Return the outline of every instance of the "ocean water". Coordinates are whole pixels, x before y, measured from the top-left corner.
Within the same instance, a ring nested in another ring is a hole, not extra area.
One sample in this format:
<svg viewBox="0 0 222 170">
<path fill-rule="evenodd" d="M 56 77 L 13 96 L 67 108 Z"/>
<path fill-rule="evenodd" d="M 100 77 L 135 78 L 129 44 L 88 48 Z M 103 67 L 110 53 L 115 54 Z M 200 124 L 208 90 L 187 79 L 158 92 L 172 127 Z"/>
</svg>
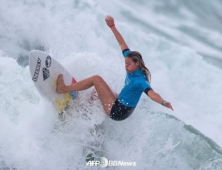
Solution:
<svg viewBox="0 0 222 170">
<path fill-rule="evenodd" d="M 87 155 L 97 158 L 105 157 L 109 160 L 136 162 L 136 167 L 110 166 L 104 169 L 174 170 L 222 170 L 222 140 L 221 133 L 222 107 L 221 103 L 222 95 L 222 13 L 222 0 L 211 1 L 197 0 L 164 0 L 152 1 L 141 0 L 137 1 L 129 0 L 116 1 L 88 0 L 0 0 L 0 7 L 0 126 L 0 169 L 37 170 L 50 169 L 55 170 L 102 169 L 98 166 L 86 166 Z M 64 118 L 59 117 L 50 103 L 42 98 L 34 86 L 29 71 L 28 60 L 29 52 L 35 49 L 45 51 L 53 56 L 64 65 L 75 78 L 79 80 L 98 74 L 109 84 L 112 90 L 118 93 L 124 84 L 125 75 L 124 62 L 120 49 L 110 29 L 106 26 L 105 19 L 106 14 L 114 17 L 116 26 L 124 38 L 131 50 L 136 50 L 142 53 L 145 62 L 152 74 L 152 88 L 166 100 L 170 101 L 175 111 L 170 110 L 154 102 L 143 94 L 139 103 L 132 116 L 120 123 L 107 118 L 99 100 L 89 101 L 93 89 L 80 92 L 81 98 L 73 103 Z"/>
</svg>

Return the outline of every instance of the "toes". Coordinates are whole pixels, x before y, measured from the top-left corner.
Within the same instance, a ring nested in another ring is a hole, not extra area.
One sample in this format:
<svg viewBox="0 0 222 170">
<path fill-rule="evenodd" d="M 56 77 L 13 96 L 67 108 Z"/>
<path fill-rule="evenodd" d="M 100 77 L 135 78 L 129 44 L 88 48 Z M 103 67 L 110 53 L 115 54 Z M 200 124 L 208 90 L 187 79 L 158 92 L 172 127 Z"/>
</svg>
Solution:
<svg viewBox="0 0 222 170">
<path fill-rule="evenodd" d="M 57 78 L 57 80 L 63 80 L 63 75 L 61 73 Z"/>
<path fill-rule="evenodd" d="M 59 94 L 63 92 L 62 90 L 62 86 L 64 82 L 63 79 L 63 75 L 61 74 L 59 75 L 58 75 L 57 79 L 57 83 L 56 92 L 59 93 Z"/>
</svg>

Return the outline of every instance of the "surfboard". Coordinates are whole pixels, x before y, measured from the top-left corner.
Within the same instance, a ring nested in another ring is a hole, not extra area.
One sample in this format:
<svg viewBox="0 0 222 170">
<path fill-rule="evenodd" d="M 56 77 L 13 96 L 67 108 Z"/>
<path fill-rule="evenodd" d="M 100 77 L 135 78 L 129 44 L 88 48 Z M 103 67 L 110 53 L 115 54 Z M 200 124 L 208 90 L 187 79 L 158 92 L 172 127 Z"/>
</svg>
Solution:
<svg viewBox="0 0 222 170">
<path fill-rule="evenodd" d="M 63 74 L 64 79 L 64 83 L 67 85 L 74 84 L 77 82 L 73 76 L 54 58 L 48 54 L 44 52 L 36 50 L 34 50 L 30 52 L 29 63 L 30 72 L 32 80 L 34 83 L 36 88 L 41 95 L 43 97 L 47 100 L 52 103 L 58 113 L 60 113 L 64 111 L 70 102 L 72 100 L 76 99 L 78 95 L 78 92 L 73 92 L 61 94 L 58 94 L 56 91 L 57 82 L 57 78 L 59 74 Z"/>
</svg>

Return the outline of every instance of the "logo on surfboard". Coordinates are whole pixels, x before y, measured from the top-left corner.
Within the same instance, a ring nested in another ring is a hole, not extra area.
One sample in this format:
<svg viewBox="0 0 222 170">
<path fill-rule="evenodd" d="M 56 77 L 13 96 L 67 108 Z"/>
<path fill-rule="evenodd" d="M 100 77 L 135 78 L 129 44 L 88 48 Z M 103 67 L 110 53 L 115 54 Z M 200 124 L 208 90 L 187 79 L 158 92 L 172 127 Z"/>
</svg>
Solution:
<svg viewBox="0 0 222 170">
<path fill-rule="evenodd" d="M 45 63 L 45 64 L 48 69 L 51 65 L 51 63 L 52 61 L 50 56 L 47 56 Z"/>
<path fill-rule="evenodd" d="M 45 61 L 45 66 L 47 67 L 42 69 L 43 71 L 43 79 L 44 81 L 49 78 L 50 74 L 49 69 L 46 68 L 49 68 L 51 65 L 51 61 L 52 63 L 51 57 L 48 55 Z"/>
<path fill-rule="evenodd" d="M 44 81 L 49 78 L 50 74 L 49 70 L 47 68 L 43 68 L 43 77 Z"/>
<path fill-rule="evenodd" d="M 32 79 L 33 81 L 37 82 L 40 70 L 41 65 L 41 61 L 40 58 L 38 58 L 35 71 L 34 75 Z"/>
</svg>

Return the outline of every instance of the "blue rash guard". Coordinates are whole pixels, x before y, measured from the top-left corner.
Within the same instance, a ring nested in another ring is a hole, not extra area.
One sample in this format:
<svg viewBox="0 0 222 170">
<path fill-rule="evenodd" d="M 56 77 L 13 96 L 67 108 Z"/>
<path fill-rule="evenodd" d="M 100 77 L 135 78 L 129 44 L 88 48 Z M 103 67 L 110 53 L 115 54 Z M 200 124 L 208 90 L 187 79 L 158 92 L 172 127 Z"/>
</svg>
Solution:
<svg viewBox="0 0 222 170">
<path fill-rule="evenodd" d="M 134 72 L 130 73 L 126 72 L 127 73 L 125 81 L 125 84 L 118 97 L 118 101 L 125 106 L 130 107 L 136 107 L 143 92 L 147 93 L 149 90 L 153 90 L 152 89 L 149 83 L 146 79 L 146 77 L 142 70 L 140 69 L 139 69 Z M 123 51 L 124 59 L 130 51 L 129 49 L 124 49 Z"/>
</svg>

